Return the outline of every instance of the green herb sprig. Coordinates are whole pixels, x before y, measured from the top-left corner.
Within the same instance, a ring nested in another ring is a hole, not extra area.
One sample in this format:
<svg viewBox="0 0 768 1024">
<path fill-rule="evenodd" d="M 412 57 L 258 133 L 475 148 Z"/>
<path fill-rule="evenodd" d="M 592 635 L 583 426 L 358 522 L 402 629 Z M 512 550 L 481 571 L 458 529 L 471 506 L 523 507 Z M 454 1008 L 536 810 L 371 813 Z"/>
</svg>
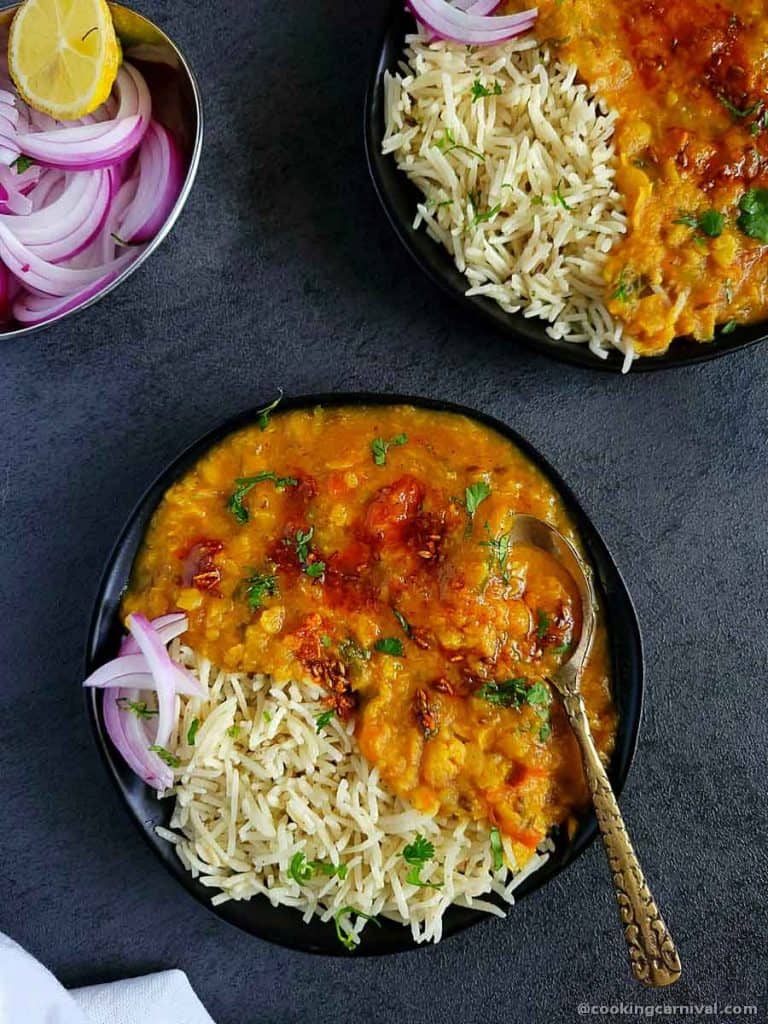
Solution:
<svg viewBox="0 0 768 1024">
<path fill-rule="evenodd" d="M 492 87 L 487 87 L 483 85 L 478 77 L 473 82 L 471 88 L 472 104 L 483 98 L 487 98 L 493 96 L 498 96 L 502 94 L 502 87 L 498 80 L 495 80 Z"/>
<path fill-rule="evenodd" d="M 756 239 L 764 243 L 768 243 L 768 189 L 762 188 L 753 188 L 742 195 L 739 204 L 740 213 L 736 223 L 741 231 L 749 237 Z"/>
<path fill-rule="evenodd" d="M 485 528 L 488 539 L 480 542 L 480 546 L 488 549 L 488 564 L 489 572 L 498 571 L 500 577 L 505 584 L 509 584 L 510 578 L 508 563 L 512 537 L 512 530 L 492 537 L 490 530 L 490 525 L 486 521 Z"/>
<path fill-rule="evenodd" d="M 314 526 L 311 526 L 307 531 L 297 530 L 295 537 L 295 546 L 296 554 L 302 569 L 307 576 L 313 579 L 318 579 L 322 577 L 326 569 L 326 565 L 324 561 L 309 561 L 310 549 L 310 545 L 314 535 Z"/>
<path fill-rule="evenodd" d="M 352 951 L 356 948 L 360 941 L 355 932 L 348 928 L 343 927 L 342 919 L 346 916 L 353 914 L 381 927 L 379 920 L 376 916 L 367 914 L 352 905 L 341 908 L 334 916 L 334 920 L 337 938 L 347 950 Z"/>
<path fill-rule="evenodd" d="M 671 223 L 687 226 L 711 238 L 716 238 L 721 235 L 725 225 L 725 216 L 717 210 L 709 209 L 700 214 L 692 214 L 682 213 Z"/>
<path fill-rule="evenodd" d="M 179 758 L 165 748 L 159 745 L 154 744 L 149 747 L 150 751 L 157 753 L 160 758 L 169 766 L 175 768 L 182 764 Z"/>
<path fill-rule="evenodd" d="M 500 831 L 495 825 L 490 830 L 489 841 L 492 857 L 492 866 L 494 871 L 499 871 L 504 865 L 504 854 Z"/>
<path fill-rule="evenodd" d="M 402 641 L 399 638 L 391 637 L 381 638 L 374 643 L 374 651 L 396 657 L 402 657 L 404 653 Z"/>
<path fill-rule="evenodd" d="M 306 855 L 302 852 L 298 852 L 292 857 L 288 871 L 289 876 L 300 886 L 305 884 L 319 873 L 327 877 L 337 877 L 343 880 L 347 877 L 348 867 L 343 864 L 335 865 L 329 862 L 315 860 L 307 862 Z"/>
<path fill-rule="evenodd" d="M 270 415 L 283 399 L 283 389 L 279 389 L 279 395 L 275 400 L 263 408 L 257 411 L 256 416 L 256 422 L 261 431 L 265 431 L 269 425 Z"/>
<path fill-rule="evenodd" d="M 316 730 L 318 734 L 331 722 L 335 715 L 335 709 L 329 709 L 315 716 Z"/>
<path fill-rule="evenodd" d="M 422 881 L 420 876 L 422 870 L 427 863 L 434 858 L 435 851 L 432 843 L 420 834 L 415 837 L 414 841 L 404 847 L 402 855 L 406 863 L 411 867 L 406 877 L 406 882 L 417 887 L 438 889 L 442 888 L 442 883 L 432 883 Z"/>
<path fill-rule="evenodd" d="M 149 708 L 146 701 L 132 701 L 123 697 L 119 697 L 117 702 L 120 707 L 125 710 L 129 710 L 135 714 L 139 719 L 149 719 L 158 715 L 158 710 Z"/>
<path fill-rule="evenodd" d="M 255 572 L 244 580 L 245 589 L 249 606 L 254 611 L 262 608 L 264 601 L 268 597 L 273 597 L 279 594 L 278 580 L 276 574 Z"/>
<path fill-rule="evenodd" d="M 273 482 L 277 491 L 282 491 L 291 486 L 298 486 L 299 482 L 295 477 L 287 476 L 279 476 L 273 471 L 263 471 L 251 477 L 235 478 L 235 489 L 225 505 L 233 515 L 237 522 L 241 524 L 247 523 L 249 519 L 249 510 L 242 504 L 245 498 L 255 486 L 262 482 L 269 481 Z"/>
<path fill-rule="evenodd" d="M 370 447 L 374 464 L 378 466 L 385 466 L 387 459 L 387 454 L 390 447 L 396 447 L 401 446 L 407 443 L 408 439 L 406 433 L 400 433 L 387 440 L 380 437 L 375 438 L 371 443 Z"/>
</svg>

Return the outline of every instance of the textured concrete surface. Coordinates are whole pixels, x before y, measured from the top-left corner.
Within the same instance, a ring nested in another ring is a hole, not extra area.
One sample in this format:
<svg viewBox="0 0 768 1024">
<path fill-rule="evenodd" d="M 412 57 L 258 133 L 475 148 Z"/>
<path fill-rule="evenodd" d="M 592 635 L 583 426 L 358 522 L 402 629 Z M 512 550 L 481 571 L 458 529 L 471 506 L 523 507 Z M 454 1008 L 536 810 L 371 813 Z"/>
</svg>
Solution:
<svg viewBox="0 0 768 1024">
<path fill-rule="evenodd" d="M 29 947 L 70 985 L 182 966 L 220 1024 L 515 1022 L 576 1021 L 578 1004 L 759 1004 L 761 1021 L 768 1010 L 766 946 L 766 692 L 768 540 L 765 523 L 768 345 L 690 370 L 621 379 L 570 369 L 532 355 L 475 324 L 419 276 L 396 243 L 368 184 L 361 145 L 362 96 L 385 0 L 357 6 L 337 0 L 284 4 L 146 0 L 141 8 L 175 35 L 198 71 L 206 102 L 207 138 L 198 186 L 173 236 L 119 293 L 58 329 L 0 347 L 0 611 L 3 676 L 0 694 L 1 928 Z M 612 548 L 637 603 L 647 652 L 647 702 L 638 755 L 622 802 L 628 822 L 685 964 L 684 980 L 664 995 L 648 994 L 630 981 L 605 863 L 598 847 L 504 922 L 491 922 L 435 948 L 381 961 L 326 961 L 274 948 L 226 927 L 185 894 L 157 863 L 117 801 L 90 738 L 79 688 L 85 638 L 99 574 L 124 520 L 145 485 L 181 448 L 218 420 L 272 395 L 278 385 L 290 391 L 392 389 L 463 401 L 508 420 L 546 454 L 569 480 Z"/>
</svg>

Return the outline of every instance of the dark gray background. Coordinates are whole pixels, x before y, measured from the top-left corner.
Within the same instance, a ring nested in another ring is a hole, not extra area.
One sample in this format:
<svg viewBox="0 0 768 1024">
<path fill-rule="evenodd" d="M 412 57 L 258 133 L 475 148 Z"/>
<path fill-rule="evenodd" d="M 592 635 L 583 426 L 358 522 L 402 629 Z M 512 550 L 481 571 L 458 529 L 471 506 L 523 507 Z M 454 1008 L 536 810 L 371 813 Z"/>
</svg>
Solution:
<svg viewBox="0 0 768 1024">
<path fill-rule="evenodd" d="M 693 369 L 621 378 L 568 368 L 530 354 L 470 319 L 423 278 L 400 249 L 373 196 L 360 144 L 362 98 L 385 4 L 319 0 L 288 3 L 146 0 L 141 9 L 175 36 L 199 75 L 206 105 L 207 136 L 198 184 L 170 240 L 117 294 L 60 327 L 0 348 L 0 530 L 2 891 L 0 925 L 72 986 L 174 966 L 183 967 L 219 1024 L 506 1022 L 572 1021 L 581 1002 L 757 1003 L 766 1020 L 766 689 L 768 546 L 765 521 L 768 345 Z M 179 451 L 218 420 L 271 397 L 279 385 L 290 393 L 387 388 L 466 402 L 508 421 L 544 452 L 571 483 L 617 558 L 636 602 L 647 648 L 647 699 L 638 755 L 622 802 L 630 829 L 682 955 L 685 979 L 663 995 L 649 994 L 631 982 L 607 871 L 600 846 L 504 921 L 488 923 L 435 948 L 384 960 L 330 961 L 284 951 L 238 933 L 196 904 L 160 867 L 117 800 L 89 735 L 80 688 L 85 638 L 100 571 L 126 517 L 146 485 Z"/>
</svg>

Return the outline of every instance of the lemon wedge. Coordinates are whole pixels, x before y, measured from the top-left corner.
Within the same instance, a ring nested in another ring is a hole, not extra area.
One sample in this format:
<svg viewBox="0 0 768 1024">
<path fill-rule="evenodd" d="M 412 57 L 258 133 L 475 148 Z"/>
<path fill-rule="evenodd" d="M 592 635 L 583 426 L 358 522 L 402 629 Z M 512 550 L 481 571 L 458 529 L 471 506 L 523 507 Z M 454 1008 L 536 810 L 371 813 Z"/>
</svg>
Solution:
<svg viewBox="0 0 768 1024">
<path fill-rule="evenodd" d="M 93 111 L 108 98 L 116 77 L 120 61 L 120 50 L 107 0 L 25 0 L 13 18 L 8 45 L 8 62 L 10 75 L 20 95 L 28 105 L 58 120 L 75 120 Z"/>
</svg>

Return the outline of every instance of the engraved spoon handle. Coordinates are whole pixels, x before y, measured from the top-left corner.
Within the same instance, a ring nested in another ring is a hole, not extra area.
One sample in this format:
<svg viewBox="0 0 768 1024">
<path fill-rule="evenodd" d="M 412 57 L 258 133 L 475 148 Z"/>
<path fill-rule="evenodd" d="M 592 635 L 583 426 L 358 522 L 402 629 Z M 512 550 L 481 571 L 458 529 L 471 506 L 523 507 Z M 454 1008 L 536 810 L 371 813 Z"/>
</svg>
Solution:
<svg viewBox="0 0 768 1024">
<path fill-rule="evenodd" d="M 681 976 L 681 964 L 672 938 L 656 906 L 631 843 L 612 787 L 594 744 L 582 697 L 579 693 L 563 694 L 563 703 L 580 746 L 587 779 L 589 784 L 604 845 L 609 861 L 634 977 L 647 986 L 660 987 L 672 984 Z"/>
</svg>

